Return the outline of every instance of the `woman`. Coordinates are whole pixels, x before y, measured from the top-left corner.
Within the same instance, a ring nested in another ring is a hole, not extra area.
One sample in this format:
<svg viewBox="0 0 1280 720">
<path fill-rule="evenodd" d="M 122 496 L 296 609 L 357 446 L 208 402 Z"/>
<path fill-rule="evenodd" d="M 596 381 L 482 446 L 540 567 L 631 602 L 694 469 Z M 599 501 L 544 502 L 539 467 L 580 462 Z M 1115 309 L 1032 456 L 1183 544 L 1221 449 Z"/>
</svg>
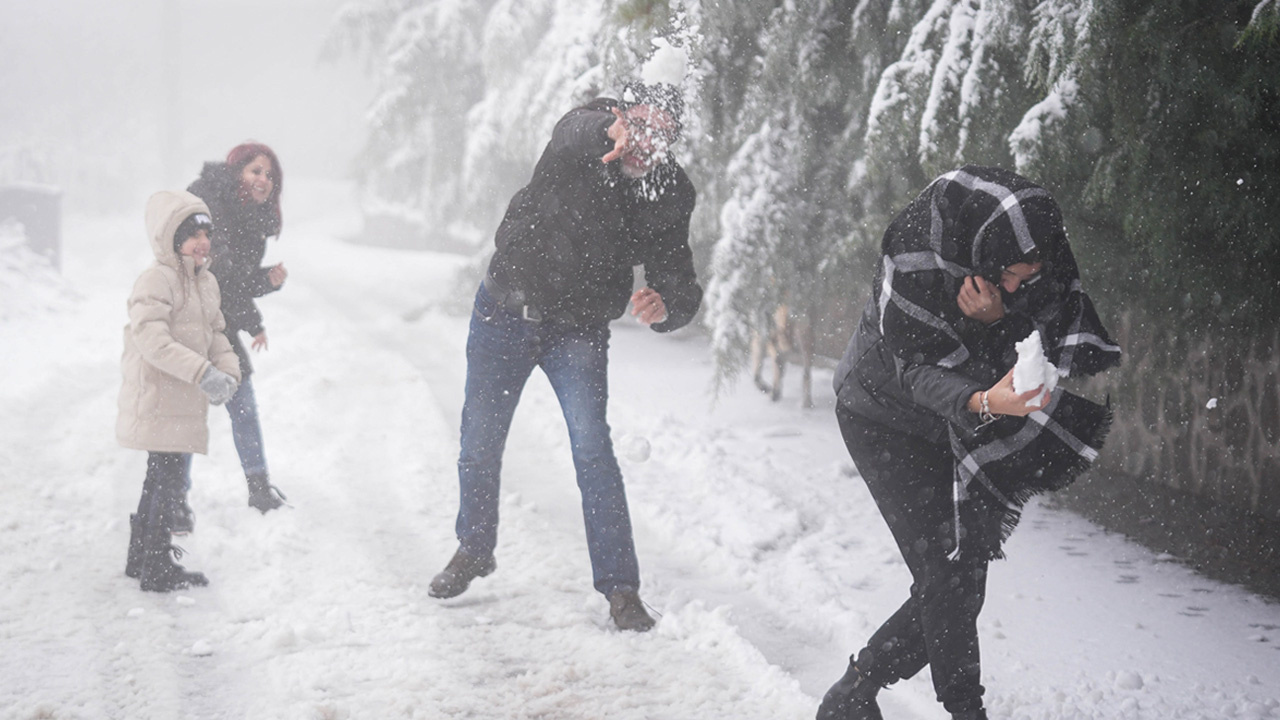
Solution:
<svg viewBox="0 0 1280 720">
<path fill-rule="evenodd" d="M 280 202 L 283 180 L 280 164 L 274 152 L 265 144 L 251 142 L 232 147 L 224 163 L 206 162 L 199 178 L 187 189 L 208 203 L 213 221 L 211 272 L 217 277 L 222 293 L 221 309 L 226 319 L 226 334 L 239 360 L 241 383 L 235 395 L 225 404 L 231 419 L 233 438 L 248 483 L 249 505 L 264 513 L 283 505 L 284 495 L 270 482 L 252 379 L 250 358 L 238 335 L 242 330 L 252 337 L 252 347 L 256 352 L 268 347 L 267 333 L 254 299 L 280 289 L 288 276 L 282 262 L 269 268 L 261 267 L 268 237 L 280 235 L 282 221 Z M 179 511 L 183 520 L 177 531 L 189 531 L 193 523 L 190 507 L 184 502 Z"/>
<path fill-rule="evenodd" d="M 851 659 L 848 671 L 826 694 L 817 714 L 820 720 L 881 718 L 875 697 L 880 689 L 930 666 L 937 697 L 954 719 L 984 720 L 976 621 L 985 596 L 987 564 L 1001 555 L 1001 544 L 1017 523 L 1022 504 L 1034 493 L 1061 488 L 1091 464 L 1109 426 L 1108 409 L 1064 391 L 1041 394 L 1041 388 L 1013 390 L 1014 345 L 1039 329 L 1047 356 L 1061 375 L 1089 375 L 1119 363 L 1120 350 L 1107 335 L 1081 285 L 1057 204 L 1047 191 L 1015 173 L 996 168 L 968 166 L 939 177 L 891 223 L 882 241 L 882 261 L 874 282 L 872 298 L 836 372 L 837 417 L 845 443 L 899 547 L 913 578 L 910 597 Z"/>
</svg>

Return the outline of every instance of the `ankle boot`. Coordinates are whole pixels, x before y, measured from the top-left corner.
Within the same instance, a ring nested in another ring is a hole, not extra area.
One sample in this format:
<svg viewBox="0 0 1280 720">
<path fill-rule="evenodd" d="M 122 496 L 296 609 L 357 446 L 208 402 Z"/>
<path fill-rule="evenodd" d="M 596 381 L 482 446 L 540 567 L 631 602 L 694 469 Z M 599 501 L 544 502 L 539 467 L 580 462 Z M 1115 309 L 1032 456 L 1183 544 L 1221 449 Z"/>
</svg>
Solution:
<svg viewBox="0 0 1280 720">
<path fill-rule="evenodd" d="M 208 584 L 207 578 L 201 573 L 187 570 L 175 562 L 173 558 L 180 558 L 184 551 L 172 544 L 171 527 L 167 510 L 167 499 L 157 492 L 147 498 L 144 515 L 139 518 L 141 538 L 139 577 L 142 590 L 150 592 L 167 592 L 192 586 L 203 586 Z"/>
<path fill-rule="evenodd" d="M 846 673 L 827 691 L 818 709 L 817 720 L 883 720 L 882 716 L 875 698 L 882 686 L 875 682 L 851 660 Z"/>
<path fill-rule="evenodd" d="M 253 473 L 246 476 L 249 492 L 248 505 L 264 513 L 276 509 L 285 504 L 286 497 L 278 488 L 270 483 L 265 473 Z"/>
<path fill-rule="evenodd" d="M 136 513 L 130 515 L 131 533 L 129 543 L 125 573 L 128 578 L 140 578 L 143 558 L 143 538 L 142 521 Z"/>
<path fill-rule="evenodd" d="M 431 580 L 428 593 L 431 597 L 443 599 L 454 597 L 461 594 L 468 588 L 471 581 L 478 577 L 484 577 L 492 573 L 497 566 L 493 555 L 482 557 L 474 556 L 459 548 L 444 569 Z"/>
<path fill-rule="evenodd" d="M 621 589 L 615 591 L 607 596 L 610 608 L 610 615 L 615 624 L 619 629 L 628 631 L 643 632 L 650 630 L 655 624 L 654 619 L 648 614 L 641 599 L 636 590 L 628 589 Z"/>
<path fill-rule="evenodd" d="M 140 581 L 142 590 L 150 592 L 168 592 L 194 586 L 208 586 L 208 580 L 204 574 L 196 571 L 190 571 L 173 561 L 182 556 L 183 550 L 175 545 L 169 544 L 153 553 L 147 552 L 144 559 Z M 171 553 L 174 559 L 170 558 Z"/>
</svg>

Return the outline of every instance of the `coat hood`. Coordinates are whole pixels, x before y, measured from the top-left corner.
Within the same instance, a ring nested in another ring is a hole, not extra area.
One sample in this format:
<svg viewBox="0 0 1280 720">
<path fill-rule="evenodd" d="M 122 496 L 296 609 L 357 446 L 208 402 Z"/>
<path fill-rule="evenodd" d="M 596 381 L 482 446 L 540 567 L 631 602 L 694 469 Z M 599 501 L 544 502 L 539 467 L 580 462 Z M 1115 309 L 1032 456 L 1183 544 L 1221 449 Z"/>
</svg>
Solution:
<svg viewBox="0 0 1280 720">
<path fill-rule="evenodd" d="M 153 252 L 157 260 L 163 264 L 176 267 L 180 264 L 177 254 L 173 247 L 173 239 L 180 224 L 189 217 L 197 213 L 211 214 L 207 204 L 197 196 L 187 191 L 166 191 L 158 191 L 148 199 L 145 216 L 146 227 Z"/>
</svg>

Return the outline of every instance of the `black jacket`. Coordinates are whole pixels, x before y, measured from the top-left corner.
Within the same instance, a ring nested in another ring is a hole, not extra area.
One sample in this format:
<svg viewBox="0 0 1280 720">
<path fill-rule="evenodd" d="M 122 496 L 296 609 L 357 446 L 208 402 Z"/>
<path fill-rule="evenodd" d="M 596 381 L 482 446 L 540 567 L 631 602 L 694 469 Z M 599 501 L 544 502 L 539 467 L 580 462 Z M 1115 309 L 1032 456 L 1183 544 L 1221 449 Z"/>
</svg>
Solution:
<svg viewBox="0 0 1280 720">
<path fill-rule="evenodd" d="M 496 250 L 488 269 L 498 286 L 523 295 L 523 302 L 537 308 L 546 319 L 583 324 L 605 323 L 624 314 L 633 286 L 632 267 L 643 264 L 647 284 L 662 296 L 669 316 L 651 328 L 662 333 L 686 325 L 697 312 L 702 296 L 688 242 L 689 224 L 697 194 L 685 172 L 670 158 L 641 179 L 626 178 L 616 161 L 604 165 L 600 159 L 614 147 L 606 132 L 614 120 L 612 100 L 602 99 L 567 113 L 556 126 L 530 182 L 513 197 L 495 237 Z"/>
<path fill-rule="evenodd" d="M 252 370 L 248 355 L 238 336 L 240 330 L 254 336 L 264 331 L 263 319 L 253 299 L 278 290 L 268 280 L 269 269 L 260 265 L 265 254 L 267 237 L 280 233 L 280 223 L 269 203 L 260 205 L 245 204 L 238 197 L 239 179 L 233 169 L 224 163 L 206 162 L 199 178 L 188 187 L 188 191 L 200 197 L 209 206 L 214 227 L 211 236 L 211 271 L 218 280 L 222 298 L 221 308 L 226 320 L 226 333 L 240 360 L 242 376 L 247 376 Z"/>
<path fill-rule="evenodd" d="M 873 299 L 868 304 L 833 377 L 833 383 L 839 403 L 859 416 L 891 429 L 923 437 L 935 442 L 947 442 L 947 421 L 962 431 L 976 429 L 980 418 L 966 408 L 972 393 L 988 389 L 1001 377 L 998 362 L 1011 366 L 1014 343 L 1034 329 L 1027 319 L 1011 315 L 987 329 L 976 323 L 965 323 L 966 332 L 985 335 L 972 345 L 988 351 L 992 356 L 979 355 L 956 370 L 948 370 L 932 364 L 904 362 L 894 355 L 879 330 L 879 310 Z"/>
</svg>

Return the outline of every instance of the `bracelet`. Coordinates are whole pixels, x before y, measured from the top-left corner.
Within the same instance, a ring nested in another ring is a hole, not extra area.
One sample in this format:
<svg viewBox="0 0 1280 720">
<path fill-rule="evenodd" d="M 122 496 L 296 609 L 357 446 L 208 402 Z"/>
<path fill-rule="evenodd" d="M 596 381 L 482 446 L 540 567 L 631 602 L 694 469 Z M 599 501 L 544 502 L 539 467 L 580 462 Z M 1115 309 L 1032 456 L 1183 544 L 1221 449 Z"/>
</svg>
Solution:
<svg viewBox="0 0 1280 720">
<path fill-rule="evenodd" d="M 996 420 L 996 416 L 991 412 L 989 404 L 989 391 L 982 391 L 980 395 L 980 406 L 979 415 L 982 425 L 990 424 Z"/>
</svg>

